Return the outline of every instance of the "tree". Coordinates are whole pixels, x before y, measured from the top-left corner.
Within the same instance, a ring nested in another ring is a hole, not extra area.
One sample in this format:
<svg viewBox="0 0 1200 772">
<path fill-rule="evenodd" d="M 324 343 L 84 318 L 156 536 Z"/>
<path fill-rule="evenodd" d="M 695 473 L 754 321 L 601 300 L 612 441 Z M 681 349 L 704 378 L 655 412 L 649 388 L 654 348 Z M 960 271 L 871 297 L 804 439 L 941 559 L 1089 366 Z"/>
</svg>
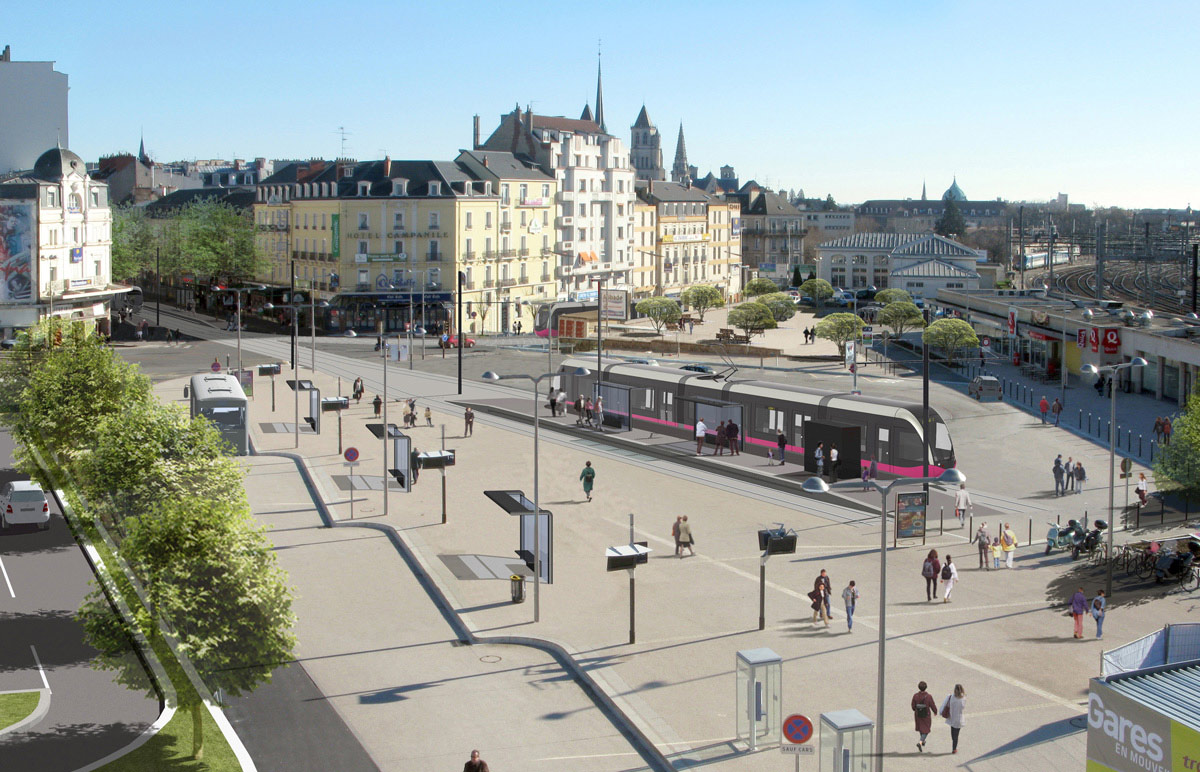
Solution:
<svg viewBox="0 0 1200 772">
<path fill-rule="evenodd" d="M 839 356 L 845 357 L 845 345 L 847 341 L 858 339 L 865 325 L 862 319 L 854 313 L 834 313 L 821 319 L 816 325 L 814 330 L 817 337 L 835 342 L 838 348 Z"/>
<path fill-rule="evenodd" d="M 754 302 L 762 303 L 767 306 L 771 312 L 774 320 L 777 322 L 782 322 L 787 320 L 796 314 L 796 305 L 792 298 L 784 293 L 776 292 L 758 296 Z"/>
<path fill-rule="evenodd" d="M 761 302 L 752 301 L 738 305 L 729 312 L 727 322 L 731 325 L 743 331 L 748 337 L 767 329 L 771 329 L 777 326 L 773 315 L 769 307 Z"/>
<path fill-rule="evenodd" d="M 114 279 L 123 280 L 131 279 L 150 269 L 154 264 L 155 248 L 159 244 L 154 226 L 148 221 L 144 207 L 122 206 L 112 208 L 112 221 L 111 274 Z"/>
<path fill-rule="evenodd" d="M 925 330 L 923 336 L 923 341 L 931 347 L 939 349 L 943 352 L 949 364 L 953 364 L 958 352 L 965 348 L 973 348 L 979 345 L 978 339 L 972 327 L 964 319 L 944 318 L 931 323 Z"/>
<path fill-rule="evenodd" d="M 247 505 L 189 498 L 161 500 L 148 514 L 128 520 L 129 529 L 119 551 L 144 585 L 151 609 L 140 609 L 135 621 L 147 638 L 158 638 L 157 617 L 166 621 L 179 641 L 179 649 L 190 659 L 207 686 L 236 697 L 270 680 L 273 666 L 291 659 L 295 642 L 291 592 L 262 529 L 254 524 Z M 93 592 L 78 613 L 89 643 L 101 652 L 103 666 L 122 670 L 118 655 L 128 647 L 124 621 L 114 619 L 102 597 Z M 193 758 L 202 757 L 203 718 L 204 704 L 197 698 L 190 705 L 194 731 Z"/>
<path fill-rule="evenodd" d="M 743 296 L 748 298 L 779 291 L 778 287 L 774 281 L 764 278 L 757 278 L 749 281 L 743 288 Z"/>
<path fill-rule="evenodd" d="M 814 278 L 810 278 L 800 286 L 801 295 L 811 297 L 819 304 L 833 295 L 833 288 L 829 282 L 822 279 Z"/>
<path fill-rule="evenodd" d="M 793 268 L 791 283 L 792 288 L 793 287 L 799 288 L 803 282 L 803 279 L 800 265 L 795 265 Z"/>
<path fill-rule="evenodd" d="M 1161 490 L 1179 493 L 1191 499 L 1200 493 L 1200 392 L 1194 391 L 1188 399 L 1184 412 L 1172 422 L 1171 443 L 1161 446 L 1153 468 L 1157 487 Z"/>
<path fill-rule="evenodd" d="M 675 300 L 663 297 L 651 297 L 639 301 L 634 308 L 638 313 L 649 318 L 654 325 L 657 333 L 661 335 L 664 324 L 677 323 L 682 314 L 679 305 Z"/>
<path fill-rule="evenodd" d="M 179 268 L 203 277 L 225 277 L 230 283 L 255 276 L 259 269 L 261 261 L 257 252 L 254 223 L 250 214 L 242 212 L 227 204 L 208 199 L 187 206 L 181 210 L 178 217 L 180 230 L 181 252 L 185 256 Z"/>
<path fill-rule="evenodd" d="M 878 322 L 890 328 L 896 337 L 902 336 L 908 330 L 924 326 L 924 316 L 918 307 L 911 302 L 897 301 L 888 304 L 880 310 L 876 318 Z"/>
<path fill-rule="evenodd" d="M 912 297 L 907 291 L 897 288 L 887 288 L 876 293 L 874 300 L 878 303 L 886 305 L 897 302 L 912 302 Z"/>
<path fill-rule="evenodd" d="M 966 223 L 956 202 L 952 199 L 946 199 L 945 208 L 942 216 L 937 222 L 934 229 L 937 234 L 947 237 L 954 237 L 966 232 Z"/>
<path fill-rule="evenodd" d="M 827 194 L 823 207 L 825 211 L 833 211 L 837 209 L 837 204 L 832 194 Z"/>
<path fill-rule="evenodd" d="M 715 287 L 710 285 L 694 285 L 683 290 L 681 297 L 683 303 L 696 310 L 699 314 L 702 323 L 707 309 L 718 308 L 725 306 L 725 301 L 719 290 Z"/>
</svg>

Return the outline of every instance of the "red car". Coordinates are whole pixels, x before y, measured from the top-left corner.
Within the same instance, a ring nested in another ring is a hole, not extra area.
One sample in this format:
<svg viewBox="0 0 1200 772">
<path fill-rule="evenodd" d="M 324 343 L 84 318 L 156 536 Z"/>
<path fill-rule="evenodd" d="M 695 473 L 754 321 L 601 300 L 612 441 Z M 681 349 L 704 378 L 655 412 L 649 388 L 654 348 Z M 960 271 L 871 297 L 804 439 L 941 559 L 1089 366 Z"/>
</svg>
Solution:
<svg viewBox="0 0 1200 772">
<path fill-rule="evenodd" d="M 444 348 L 455 348 L 460 345 L 457 333 L 456 334 L 449 336 L 448 340 L 443 341 L 439 338 L 439 345 Z M 469 337 L 465 337 L 465 344 L 467 348 L 471 348 L 476 345 L 476 341 Z"/>
</svg>

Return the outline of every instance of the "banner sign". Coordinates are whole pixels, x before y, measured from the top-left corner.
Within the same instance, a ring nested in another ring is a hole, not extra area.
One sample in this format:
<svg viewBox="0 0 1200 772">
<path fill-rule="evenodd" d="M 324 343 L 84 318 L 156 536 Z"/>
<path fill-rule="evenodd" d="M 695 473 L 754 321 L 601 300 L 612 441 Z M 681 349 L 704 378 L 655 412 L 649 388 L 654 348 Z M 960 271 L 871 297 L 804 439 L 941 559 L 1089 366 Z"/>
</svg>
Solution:
<svg viewBox="0 0 1200 772">
<path fill-rule="evenodd" d="M 924 538 L 926 527 L 926 515 L 927 495 L 923 492 L 897 493 L 897 500 L 896 525 L 898 538 Z"/>
<path fill-rule="evenodd" d="M 1194 768 L 1196 759 L 1200 757 L 1200 733 L 1121 693 L 1100 679 L 1091 679 L 1088 709 L 1087 772 L 1164 772 Z"/>
<path fill-rule="evenodd" d="M 1103 349 L 1105 354 L 1117 354 L 1120 350 L 1120 328 L 1106 328 L 1103 332 Z"/>
<path fill-rule="evenodd" d="M 1017 307 L 1009 307 L 1008 316 L 1008 334 L 1010 338 L 1015 338 L 1017 335 Z"/>
<path fill-rule="evenodd" d="M 35 234 L 34 203 L 22 201 L 0 201 L 0 303 L 13 303 L 30 304 L 34 297 L 31 269 Z"/>
</svg>

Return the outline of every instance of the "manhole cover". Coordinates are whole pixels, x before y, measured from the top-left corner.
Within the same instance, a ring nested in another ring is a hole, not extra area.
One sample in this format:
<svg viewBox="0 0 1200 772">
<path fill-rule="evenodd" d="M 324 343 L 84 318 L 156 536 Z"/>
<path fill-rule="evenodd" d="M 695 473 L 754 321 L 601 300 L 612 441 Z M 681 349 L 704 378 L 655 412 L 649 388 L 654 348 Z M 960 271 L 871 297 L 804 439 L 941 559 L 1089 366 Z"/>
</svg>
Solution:
<svg viewBox="0 0 1200 772">
<path fill-rule="evenodd" d="M 501 657 L 494 655 L 487 655 L 480 658 L 481 662 L 490 664 L 497 663 L 501 661 Z"/>
</svg>

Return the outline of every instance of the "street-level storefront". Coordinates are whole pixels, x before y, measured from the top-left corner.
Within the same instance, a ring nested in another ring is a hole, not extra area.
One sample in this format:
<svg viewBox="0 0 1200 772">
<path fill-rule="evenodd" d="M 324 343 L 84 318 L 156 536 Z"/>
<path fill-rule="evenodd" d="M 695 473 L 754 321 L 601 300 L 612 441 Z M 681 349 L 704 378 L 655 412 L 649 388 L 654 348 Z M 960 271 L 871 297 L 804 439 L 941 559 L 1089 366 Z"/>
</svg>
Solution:
<svg viewBox="0 0 1200 772">
<path fill-rule="evenodd" d="M 414 327 L 423 326 L 429 333 L 436 334 L 449 330 L 450 314 L 453 293 L 445 292 L 409 293 L 405 292 L 355 292 L 338 294 L 331 302 L 328 311 L 328 332 L 336 333 L 348 330 L 372 333 L 381 329 L 388 333 L 407 332 L 410 322 Z"/>
</svg>

